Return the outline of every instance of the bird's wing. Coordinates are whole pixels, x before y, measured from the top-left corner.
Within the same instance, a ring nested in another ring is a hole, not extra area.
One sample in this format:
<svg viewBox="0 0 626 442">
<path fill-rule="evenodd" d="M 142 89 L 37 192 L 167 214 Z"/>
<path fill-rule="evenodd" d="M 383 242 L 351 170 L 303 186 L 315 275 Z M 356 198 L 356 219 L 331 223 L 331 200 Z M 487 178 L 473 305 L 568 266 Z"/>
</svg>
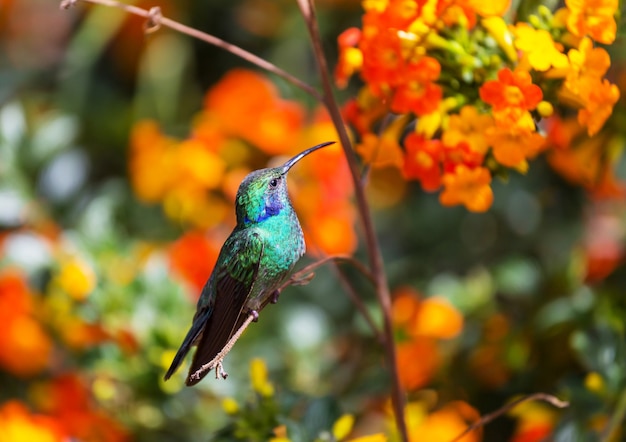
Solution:
<svg viewBox="0 0 626 442">
<path fill-rule="evenodd" d="M 211 314 L 203 331 L 189 371 L 189 375 L 186 382 L 190 386 L 196 384 L 206 375 L 207 371 L 192 379 L 191 375 L 213 359 L 222 350 L 234 333 L 240 317 L 257 276 L 263 250 L 263 243 L 259 233 L 247 231 L 239 232 L 230 237 L 224 246 L 229 252 L 229 259 L 225 259 L 216 272 L 216 295 Z"/>
</svg>

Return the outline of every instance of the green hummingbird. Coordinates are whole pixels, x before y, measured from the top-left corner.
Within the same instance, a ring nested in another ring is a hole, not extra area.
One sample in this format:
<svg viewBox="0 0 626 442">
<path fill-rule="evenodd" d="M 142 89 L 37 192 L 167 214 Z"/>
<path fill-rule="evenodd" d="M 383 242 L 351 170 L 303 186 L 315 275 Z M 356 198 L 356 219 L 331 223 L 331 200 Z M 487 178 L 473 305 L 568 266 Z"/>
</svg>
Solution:
<svg viewBox="0 0 626 442">
<path fill-rule="evenodd" d="M 253 171 L 240 184 L 236 197 L 236 226 L 223 245 L 212 273 L 202 289 L 190 329 L 164 377 L 165 381 L 169 379 L 179 366 L 193 345 L 198 345 L 186 380 L 187 386 L 196 385 L 209 371 L 197 373 L 200 368 L 214 359 L 251 313 L 256 321 L 260 310 L 268 302 L 276 302 L 278 295 L 277 289 L 285 281 L 291 270 L 305 251 L 305 243 L 301 227 L 288 195 L 286 179 L 288 172 L 297 162 L 310 153 L 334 143 L 334 141 L 320 144 L 303 151 L 280 166 Z"/>
</svg>

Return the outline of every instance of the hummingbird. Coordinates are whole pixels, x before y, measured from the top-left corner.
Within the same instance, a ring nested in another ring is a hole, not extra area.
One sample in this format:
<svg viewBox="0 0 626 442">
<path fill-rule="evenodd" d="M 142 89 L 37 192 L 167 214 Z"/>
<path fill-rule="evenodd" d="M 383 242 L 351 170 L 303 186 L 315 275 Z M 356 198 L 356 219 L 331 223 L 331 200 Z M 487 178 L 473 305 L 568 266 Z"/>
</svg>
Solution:
<svg viewBox="0 0 626 442">
<path fill-rule="evenodd" d="M 296 263 L 305 252 L 305 244 L 302 229 L 288 194 L 286 178 L 289 171 L 297 162 L 314 151 L 335 143 L 331 141 L 314 146 L 296 155 L 280 166 L 253 171 L 245 177 L 239 187 L 235 200 L 236 226 L 223 245 L 212 273 L 202 289 L 190 328 L 164 377 L 167 381 L 178 368 L 193 345 L 197 346 L 186 381 L 188 386 L 197 384 L 209 371 L 198 372 L 198 370 L 217 356 L 250 314 L 256 320 L 261 309 L 269 302 L 276 302 L 280 285 L 285 281 Z"/>
</svg>

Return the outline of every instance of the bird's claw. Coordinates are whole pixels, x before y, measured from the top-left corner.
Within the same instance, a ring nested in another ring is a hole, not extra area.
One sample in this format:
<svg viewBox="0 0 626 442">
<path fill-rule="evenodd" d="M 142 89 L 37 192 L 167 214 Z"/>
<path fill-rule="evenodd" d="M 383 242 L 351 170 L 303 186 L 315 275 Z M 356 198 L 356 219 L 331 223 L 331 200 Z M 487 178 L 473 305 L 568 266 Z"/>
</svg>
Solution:
<svg viewBox="0 0 626 442">
<path fill-rule="evenodd" d="M 259 314 L 257 310 L 251 309 L 249 313 L 249 315 L 251 315 L 253 317 L 252 322 L 258 322 L 259 316 Z"/>
<path fill-rule="evenodd" d="M 222 361 L 220 361 L 216 364 L 215 369 L 215 373 L 216 379 L 219 379 L 220 377 L 225 380 L 228 376 L 228 373 L 224 370 Z"/>
</svg>

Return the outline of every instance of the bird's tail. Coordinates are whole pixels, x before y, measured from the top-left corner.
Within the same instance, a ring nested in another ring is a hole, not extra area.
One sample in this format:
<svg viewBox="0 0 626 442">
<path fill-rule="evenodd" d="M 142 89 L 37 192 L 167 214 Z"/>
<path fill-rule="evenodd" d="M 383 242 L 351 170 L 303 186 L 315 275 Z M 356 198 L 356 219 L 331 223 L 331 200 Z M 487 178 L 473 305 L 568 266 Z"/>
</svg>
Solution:
<svg viewBox="0 0 626 442">
<path fill-rule="evenodd" d="M 164 376 L 164 380 L 168 380 L 176 371 L 193 345 L 198 339 L 204 328 L 212 312 L 212 309 L 207 309 L 194 318 L 192 325 L 183 341 L 183 342 L 175 356 L 168 370 Z"/>
</svg>

